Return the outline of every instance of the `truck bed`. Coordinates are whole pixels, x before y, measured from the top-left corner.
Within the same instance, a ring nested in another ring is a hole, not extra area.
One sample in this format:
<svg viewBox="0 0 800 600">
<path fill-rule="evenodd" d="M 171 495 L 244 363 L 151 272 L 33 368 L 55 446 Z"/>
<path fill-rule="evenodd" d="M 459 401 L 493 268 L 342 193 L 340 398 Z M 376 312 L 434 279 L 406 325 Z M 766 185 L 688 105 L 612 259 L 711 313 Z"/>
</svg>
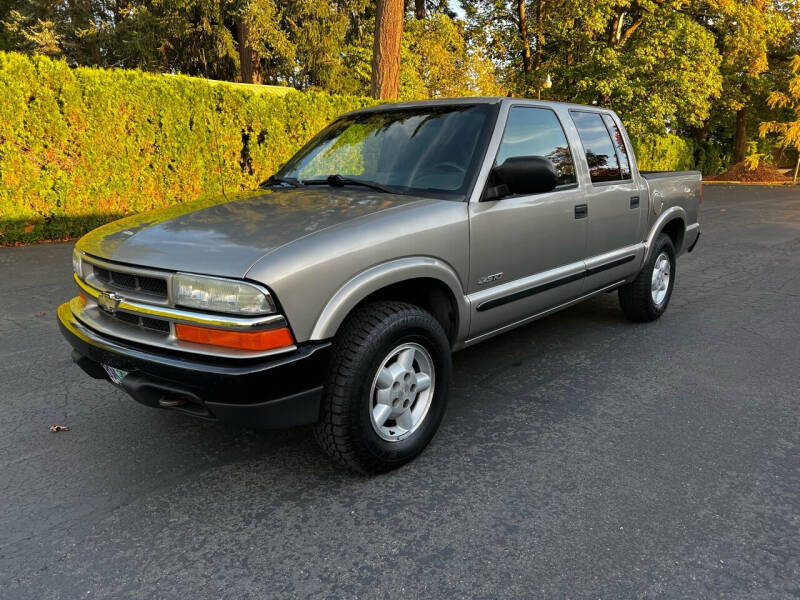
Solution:
<svg viewBox="0 0 800 600">
<path fill-rule="evenodd" d="M 639 172 L 649 189 L 651 211 L 648 226 L 652 227 L 659 215 L 674 207 L 680 207 L 685 213 L 685 225 L 689 228 L 697 223 L 702 181 L 702 175 L 700 171 L 661 171 L 659 172 Z"/>
</svg>

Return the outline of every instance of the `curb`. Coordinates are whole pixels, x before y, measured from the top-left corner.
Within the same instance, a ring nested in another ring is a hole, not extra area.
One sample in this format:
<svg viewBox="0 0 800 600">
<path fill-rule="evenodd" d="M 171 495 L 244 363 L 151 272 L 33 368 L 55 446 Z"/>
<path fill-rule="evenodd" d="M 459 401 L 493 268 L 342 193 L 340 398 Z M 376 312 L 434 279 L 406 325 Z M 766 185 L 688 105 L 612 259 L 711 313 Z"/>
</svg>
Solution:
<svg viewBox="0 0 800 600">
<path fill-rule="evenodd" d="M 721 184 L 728 185 L 753 186 L 791 186 L 800 184 L 800 179 L 797 183 L 790 181 L 754 182 L 732 181 L 708 180 L 704 180 L 701 182 L 705 185 L 717 185 Z"/>
</svg>

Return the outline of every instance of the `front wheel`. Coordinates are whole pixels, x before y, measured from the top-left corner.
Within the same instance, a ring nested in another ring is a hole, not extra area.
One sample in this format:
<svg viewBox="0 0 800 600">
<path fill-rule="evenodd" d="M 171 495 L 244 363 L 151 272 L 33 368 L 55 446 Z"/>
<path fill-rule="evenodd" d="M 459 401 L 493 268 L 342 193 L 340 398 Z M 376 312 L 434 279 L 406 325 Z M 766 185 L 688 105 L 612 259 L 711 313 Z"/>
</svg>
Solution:
<svg viewBox="0 0 800 600">
<path fill-rule="evenodd" d="M 358 309 L 345 322 L 336 339 L 322 405 L 320 422 L 315 426 L 315 438 L 323 450 L 337 462 L 352 470 L 363 473 L 376 473 L 388 471 L 410 461 L 424 449 L 436 433 L 445 410 L 450 376 L 450 346 L 442 326 L 431 314 L 416 306 L 399 302 L 378 302 Z"/>
<path fill-rule="evenodd" d="M 676 260 L 674 246 L 671 239 L 666 234 L 660 233 L 656 240 L 647 262 L 634 280 L 619 289 L 619 298 L 621 307 L 626 317 L 632 321 L 645 322 L 656 320 L 666 311 L 674 285 Z"/>
</svg>

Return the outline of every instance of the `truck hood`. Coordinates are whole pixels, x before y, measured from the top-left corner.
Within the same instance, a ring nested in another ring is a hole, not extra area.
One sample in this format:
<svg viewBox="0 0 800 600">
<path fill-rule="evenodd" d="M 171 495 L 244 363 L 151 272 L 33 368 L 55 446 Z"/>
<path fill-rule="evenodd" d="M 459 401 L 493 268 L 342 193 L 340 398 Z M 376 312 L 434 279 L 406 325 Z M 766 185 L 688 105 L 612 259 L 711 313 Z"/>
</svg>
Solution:
<svg viewBox="0 0 800 600">
<path fill-rule="evenodd" d="M 270 251 L 309 235 L 360 217 L 423 200 L 417 197 L 390 194 L 354 188 L 310 187 L 269 190 L 241 193 L 225 198 L 215 198 L 180 204 L 158 211 L 140 214 L 107 224 L 87 234 L 77 244 L 78 249 L 96 257 L 127 264 L 229 277 L 243 277 L 254 263 Z"/>
</svg>

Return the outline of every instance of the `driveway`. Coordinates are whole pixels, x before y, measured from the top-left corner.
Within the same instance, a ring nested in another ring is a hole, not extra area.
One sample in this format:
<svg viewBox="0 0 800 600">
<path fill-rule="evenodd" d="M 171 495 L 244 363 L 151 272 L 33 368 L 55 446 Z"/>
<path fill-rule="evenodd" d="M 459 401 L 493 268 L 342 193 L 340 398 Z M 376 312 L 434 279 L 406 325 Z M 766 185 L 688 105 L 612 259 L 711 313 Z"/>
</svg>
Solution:
<svg viewBox="0 0 800 600">
<path fill-rule="evenodd" d="M 702 211 L 703 235 L 695 252 L 680 259 L 671 307 L 658 323 L 635 325 L 623 320 L 615 294 L 602 296 L 455 355 L 453 389 L 448 413 L 436 439 L 419 459 L 396 472 L 373 478 L 354 477 L 334 469 L 312 443 L 309 429 L 259 433 L 196 420 L 138 405 L 107 383 L 91 380 L 73 365 L 55 323 L 56 305 L 72 295 L 70 243 L 0 249 L 0 402 L 4 411 L 0 424 L 0 597 L 9 599 L 90 598 L 261 598 L 284 597 L 374 598 L 691 597 L 784 598 L 800 596 L 800 188 L 707 186 Z M 70 431 L 50 433 L 51 424 L 69 425 Z"/>
</svg>

